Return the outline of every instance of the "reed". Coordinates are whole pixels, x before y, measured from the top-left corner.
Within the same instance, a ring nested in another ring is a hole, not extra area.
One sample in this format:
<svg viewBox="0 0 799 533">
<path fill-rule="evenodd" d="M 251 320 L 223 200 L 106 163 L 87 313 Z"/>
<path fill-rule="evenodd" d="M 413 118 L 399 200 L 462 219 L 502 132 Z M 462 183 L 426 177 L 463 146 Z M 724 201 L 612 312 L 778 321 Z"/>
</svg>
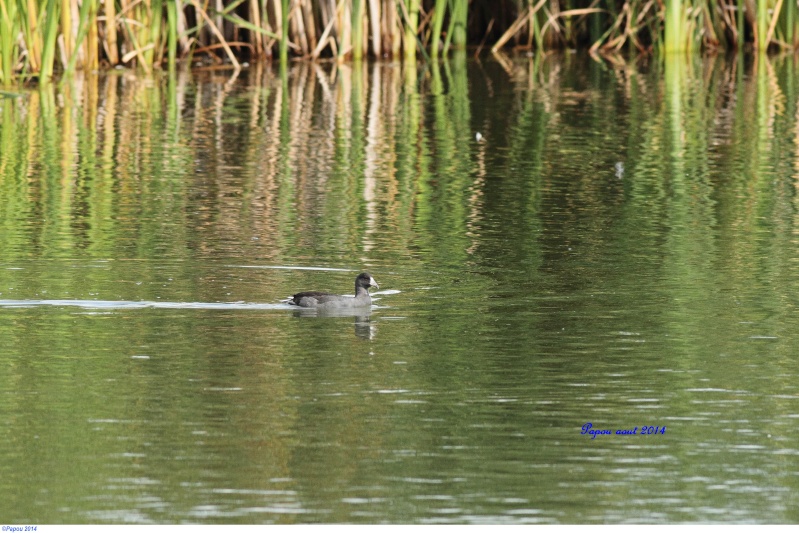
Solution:
<svg viewBox="0 0 799 533">
<path fill-rule="evenodd" d="M 175 68 L 177 52 L 178 21 L 177 8 L 176 2 L 167 2 L 167 34 L 168 64 L 170 71 Z M 113 2 L 105 2 L 108 4 L 113 4 Z"/>
<path fill-rule="evenodd" d="M 791 1 L 786 4 L 784 15 L 784 22 L 785 40 L 789 47 L 796 49 L 799 45 L 799 5 L 795 2 Z"/>
<path fill-rule="evenodd" d="M 686 31 L 684 23 L 684 10 L 682 0 L 666 0 L 665 5 L 665 52 L 678 52 L 684 50 Z"/>
<path fill-rule="evenodd" d="M 41 63 L 42 37 L 39 26 L 40 20 L 38 16 L 39 7 L 33 0 L 29 0 L 26 2 L 20 2 L 20 24 L 26 44 L 27 52 L 27 61 L 32 71 L 39 71 Z"/>
<path fill-rule="evenodd" d="M 362 60 L 364 51 L 363 30 L 364 5 L 362 0 L 352 0 L 352 8 L 351 12 L 352 16 L 351 24 L 352 28 L 352 58 L 357 61 Z"/>
<path fill-rule="evenodd" d="M 452 0 L 452 20 L 448 37 L 451 35 L 452 43 L 459 48 L 466 46 L 467 40 L 468 1 L 469 0 Z"/>
<path fill-rule="evenodd" d="M 52 76 L 55 58 L 55 51 L 57 32 L 57 23 L 59 16 L 56 0 L 48 0 L 46 6 L 44 13 L 44 30 L 43 39 L 41 45 L 41 81 L 46 83 Z"/>
<path fill-rule="evenodd" d="M 17 6 L 15 2 L 0 2 L 0 83 L 7 84 L 13 80 L 15 69 L 15 65 L 18 55 L 17 41 L 16 37 L 19 32 L 19 20 L 17 14 Z"/>
<path fill-rule="evenodd" d="M 105 22 L 103 27 L 104 33 L 104 40 L 103 45 L 106 55 L 107 60 L 111 66 L 117 65 L 119 61 L 117 32 L 116 15 L 116 3 L 112 1 L 104 1 L 104 10 Z M 176 8 L 175 2 L 168 2 L 172 7 Z"/>
<path fill-rule="evenodd" d="M 404 55 L 406 61 L 412 61 L 416 59 L 418 31 L 418 21 L 420 5 L 420 0 L 399 0 L 399 4 L 402 9 L 405 28 L 403 39 Z"/>
<path fill-rule="evenodd" d="M 120 65 L 148 71 L 179 64 L 214 63 L 239 68 L 242 61 L 264 60 L 277 55 L 284 64 L 291 58 L 358 60 L 364 57 L 427 58 L 428 51 L 433 58 L 470 44 L 493 45 L 491 50 L 516 49 L 539 51 L 564 46 L 585 47 L 596 53 L 614 53 L 624 50 L 634 53 L 685 52 L 723 48 L 738 50 L 799 49 L 799 7 L 794 0 L 482 0 L 0 0 L 0 83 L 5 85 L 36 77 L 45 82 L 58 72 Z"/>
<path fill-rule="evenodd" d="M 434 60 L 438 57 L 439 49 L 441 44 L 441 40 L 444 21 L 446 13 L 447 0 L 436 0 L 433 16 L 433 26 L 431 48 L 431 55 Z"/>
<path fill-rule="evenodd" d="M 369 16 L 371 52 L 374 57 L 380 57 L 381 53 L 381 7 L 380 0 L 369 0 Z"/>
<path fill-rule="evenodd" d="M 288 39 L 289 23 L 288 25 L 289 17 L 289 0 L 281 0 L 281 22 L 280 45 L 280 63 L 286 65 L 288 58 Z"/>
<path fill-rule="evenodd" d="M 767 26 L 769 18 L 768 15 L 768 1 L 762 0 L 757 3 L 757 26 L 756 28 L 757 32 L 756 45 L 758 51 L 762 52 L 766 50 L 768 46 L 767 35 L 768 35 Z"/>
<path fill-rule="evenodd" d="M 70 57 L 73 52 L 73 38 L 72 15 L 69 2 L 60 10 L 61 14 L 61 24 L 62 50 L 64 57 Z"/>
</svg>

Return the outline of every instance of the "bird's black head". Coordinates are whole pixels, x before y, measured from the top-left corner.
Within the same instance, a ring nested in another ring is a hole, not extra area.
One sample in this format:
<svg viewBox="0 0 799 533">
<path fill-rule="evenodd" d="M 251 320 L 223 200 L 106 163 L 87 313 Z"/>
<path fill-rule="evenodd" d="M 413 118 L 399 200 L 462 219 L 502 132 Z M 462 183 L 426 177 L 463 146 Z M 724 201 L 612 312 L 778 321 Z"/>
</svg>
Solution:
<svg viewBox="0 0 799 533">
<path fill-rule="evenodd" d="M 356 286 L 365 287 L 363 288 L 375 287 L 379 288 L 378 284 L 371 275 L 367 272 L 362 272 L 364 273 L 359 274 L 356 280 Z"/>
</svg>

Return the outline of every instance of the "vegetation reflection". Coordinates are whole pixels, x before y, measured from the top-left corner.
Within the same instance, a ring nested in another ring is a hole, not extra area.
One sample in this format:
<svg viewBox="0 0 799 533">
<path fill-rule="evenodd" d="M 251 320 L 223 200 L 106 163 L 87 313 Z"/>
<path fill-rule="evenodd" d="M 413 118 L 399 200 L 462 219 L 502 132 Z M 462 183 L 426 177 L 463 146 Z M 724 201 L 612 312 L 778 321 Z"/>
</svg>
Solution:
<svg viewBox="0 0 799 533">
<path fill-rule="evenodd" d="M 613 227 L 646 229 L 645 235 L 682 242 L 681 234 L 696 228 L 755 228 L 759 216 L 791 200 L 788 177 L 796 173 L 796 66 L 790 57 L 741 61 L 672 57 L 643 69 L 633 64 L 602 64 L 579 57 L 473 62 L 458 54 L 427 70 L 412 64 L 294 65 L 284 78 L 258 65 L 236 77 L 221 73 L 171 73 L 149 79 L 119 73 L 85 76 L 61 87 L 44 86 L 19 98 L 2 98 L 0 213 L 4 257 L 10 261 L 33 257 L 73 257 L 77 251 L 89 258 L 222 258 L 242 254 L 254 263 L 323 258 L 328 265 L 346 265 L 353 257 L 386 263 L 409 260 L 492 269 L 505 265 L 523 265 L 532 275 L 556 244 L 603 243 L 609 238 L 604 225 L 582 227 L 583 213 L 600 214 Z M 675 248 L 677 269 L 697 266 L 693 259 L 715 246 L 712 231 L 688 240 L 696 249 Z M 497 233 L 526 236 L 497 250 Z M 619 98 L 600 97 L 593 86 L 605 87 Z M 585 74 L 563 65 L 584 61 Z M 630 241 L 614 235 L 610 246 Z M 609 115 L 623 122 L 605 123 Z"/>
</svg>

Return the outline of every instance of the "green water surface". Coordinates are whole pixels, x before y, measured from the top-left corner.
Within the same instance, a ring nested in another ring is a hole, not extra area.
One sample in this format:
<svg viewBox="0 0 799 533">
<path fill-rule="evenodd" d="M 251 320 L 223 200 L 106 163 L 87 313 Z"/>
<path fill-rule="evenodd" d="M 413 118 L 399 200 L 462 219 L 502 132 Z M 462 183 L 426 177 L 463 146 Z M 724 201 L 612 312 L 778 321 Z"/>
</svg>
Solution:
<svg viewBox="0 0 799 533">
<path fill-rule="evenodd" d="M 545 58 L 451 58 L 440 64 L 292 65 L 285 79 L 269 67 L 142 77 L 125 71 L 81 78 L 0 101 L 0 520 L 4 523 L 655 523 L 688 522 L 797 523 L 799 514 L 799 74 L 794 58 L 610 61 L 572 54 Z M 354 276 L 366 269 L 381 283 L 372 310 L 344 316 L 314 316 L 291 309 L 279 299 L 308 288 L 351 293 Z M 584 434 L 585 423 L 611 435 Z"/>
</svg>

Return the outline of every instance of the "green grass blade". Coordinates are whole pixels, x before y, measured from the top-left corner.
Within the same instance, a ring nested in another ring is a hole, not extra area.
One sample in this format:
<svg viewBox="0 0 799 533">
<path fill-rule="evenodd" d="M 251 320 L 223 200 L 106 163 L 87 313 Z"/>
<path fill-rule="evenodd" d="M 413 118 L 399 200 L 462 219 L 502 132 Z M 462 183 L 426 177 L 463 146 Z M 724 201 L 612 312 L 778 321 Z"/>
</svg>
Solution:
<svg viewBox="0 0 799 533">
<path fill-rule="evenodd" d="M 239 16 L 235 14 L 230 15 L 228 14 L 223 14 L 223 18 L 241 27 L 267 36 L 274 39 L 281 39 L 278 35 L 263 28 L 257 26 L 243 19 Z"/>
<path fill-rule="evenodd" d="M 47 4 L 44 27 L 44 43 L 42 55 L 42 66 L 40 79 L 42 83 L 47 83 L 52 77 L 55 60 L 55 51 L 59 25 L 58 24 L 60 15 L 58 2 L 55 0 L 47 0 Z M 89 0 L 84 0 L 84 4 L 89 4 Z"/>
<path fill-rule="evenodd" d="M 167 1 L 167 30 L 168 34 L 167 41 L 168 69 L 171 71 L 175 70 L 177 50 L 177 33 L 178 35 L 177 20 L 178 16 L 176 2 L 174 1 Z"/>
<path fill-rule="evenodd" d="M 431 57 L 435 60 L 438 56 L 444 19 L 446 11 L 447 0 L 436 0 L 434 11 L 433 31 L 432 34 Z M 454 17 L 450 18 L 454 21 Z"/>
<path fill-rule="evenodd" d="M 14 66 L 17 50 L 15 44 L 15 37 L 19 32 L 19 26 L 17 20 L 17 7 L 15 2 L 0 2 L 0 83 L 9 85 L 14 75 Z"/>
</svg>

